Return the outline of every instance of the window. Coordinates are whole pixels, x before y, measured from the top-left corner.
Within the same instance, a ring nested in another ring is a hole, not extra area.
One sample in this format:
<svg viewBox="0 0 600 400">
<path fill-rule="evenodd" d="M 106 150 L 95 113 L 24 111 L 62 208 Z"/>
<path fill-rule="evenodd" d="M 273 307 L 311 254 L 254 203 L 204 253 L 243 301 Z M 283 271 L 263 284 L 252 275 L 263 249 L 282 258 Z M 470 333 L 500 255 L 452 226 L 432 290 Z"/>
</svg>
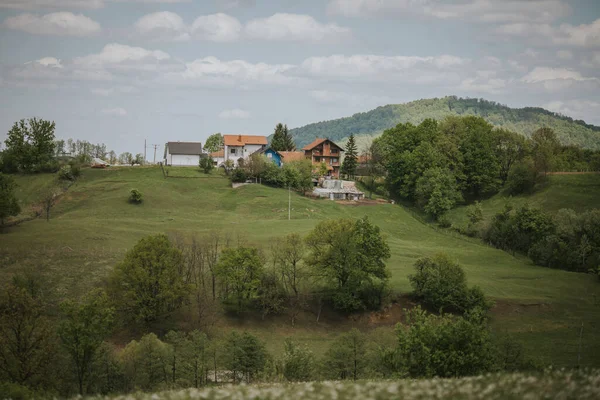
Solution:
<svg viewBox="0 0 600 400">
<path fill-rule="evenodd" d="M 233 147 L 230 151 L 231 154 L 236 154 L 236 149 L 234 148 Z"/>
<path fill-rule="evenodd" d="M 269 154 L 268 152 L 267 157 L 271 159 L 272 158 L 272 154 L 270 152 Z"/>
<path fill-rule="evenodd" d="M 314 158 L 315 162 L 320 162 L 320 160 L 321 162 L 320 157 L 316 157 Z"/>
<path fill-rule="evenodd" d="M 338 153 L 338 149 L 336 148 L 331 148 L 331 152 L 332 154 L 336 154 Z"/>
</svg>

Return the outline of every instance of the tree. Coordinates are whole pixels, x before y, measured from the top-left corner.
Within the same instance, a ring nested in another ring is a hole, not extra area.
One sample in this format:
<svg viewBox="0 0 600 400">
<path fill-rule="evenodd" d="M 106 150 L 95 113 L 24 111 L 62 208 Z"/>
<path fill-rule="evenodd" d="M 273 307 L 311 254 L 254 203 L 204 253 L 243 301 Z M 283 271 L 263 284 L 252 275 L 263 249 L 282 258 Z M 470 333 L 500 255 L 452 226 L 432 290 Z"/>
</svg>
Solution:
<svg viewBox="0 0 600 400">
<path fill-rule="evenodd" d="M 57 188 L 53 186 L 45 189 L 44 190 L 41 196 L 41 204 L 44 211 L 46 215 L 46 220 L 49 222 L 51 209 L 52 209 L 58 200 L 59 194 Z"/>
<path fill-rule="evenodd" d="M 15 123 L 8 133 L 8 137 L 5 142 L 7 149 L 14 157 L 19 169 L 25 172 L 36 172 L 41 171 L 48 162 L 54 159 L 55 155 L 55 123 L 41 119 L 32 118 L 28 120 L 23 119 Z"/>
<path fill-rule="evenodd" d="M 324 365 L 326 374 L 335 379 L 351 379 L 355 380 L 359 379 L 364 372 L 366 367 L 366 340 L 363 334 L 355 328 L 346 333 L 340 335 L 329 348 L 325 355 Z"/>
<path fill-rule="evenodd" d="M 494 129 L 492 133 L 493 135 L 496 148 L 496 152 L 500 167 L 500 179 L 503 185 L 505 184 L 509 176 L 509 174 L 513 166 L 524 158 L 527 152 L 527 143 L 525 138 L 517 133 L 503 129 Z"/>
<path fill-rule="evenodd" d="M 214 168 L 214 166 L 212 158 L 208 156 L 204 156 L 203 158 L 201 155 L 200 159 L 199 164 L 200 169 L 206 174 L 209 174 Z"/>
<path fill-rule="evenodd" d="M 535 167 L 538 172 L 543 172 L 545 176 L 552 168 L 560 145 L 555 132 L 550 128 L 543 127 L 537 130 L 533 133 L 531 138 L 533 143 L 533 147 L 532 151 Z"/>
<path fill-rule="evenodd" d="M 33 293 L 25 288 L 13 283 L 5 290 L 0 307 L 0 371 L 12 382 L 22 385 L 31 385 L 42 379 L 49 372 L 55 351 L 55 342 L 50 324 L 44 314 L 45 310 L 41 299 L 34 291 Z"/>
<path fill-rule="evenodd" d="M 136 320 L 147 323 L 154 320 L 163 314 L 171 311 L 180 306 L 188 290 L 179 272 L 179 268 L 183 262 L 181 252 L 173 247 L 166 235 L 155 235 L 141 239 L 134 248 L 127 252 L 124 260 L 115 267 L 112 276 L 112 286 L 121 309 Z"/>
<path fill-rule="evenodd" d="M 170 345 L 161 341 L 154 333 L 143 335 L 139 342 L 134 340 L 129 343 L 121 353 L 121 361 L 123 366 L 126 379 L 129 383 L 131 389 L 141 388 L 143 390 L 150 391 L 159 387 L 168 382 L 170 377 L 168 370 L 172 349 Z"/>
<path fill-rule="evenodd" d="M 133 161 L 131 162 L 134 164 L 143 165 L 145 164 L 144 155 L 141 153 L 137 153 Z"/>
<path fill-rule="evenodd" d="M 382 302 L 383 286 L 387 281 L 388 273 L 385 262 L 390 256 L 390 250 L 378 227 L 373 225 L 366 217 L 355 221 L 346 219 L 321 221 L 305 239 L 310 252 L 306 261 L 308 265 L 312 267 L 316 275 L 322 278 L 327 283 L 335 308 L 346 311 L 352 311 L 364 308 L 368 305 L 373 307 Z M 374 285 L 378 281 L 381 285 Z"/>
<path fill-rule="evenodd" d="M 217 265 L 216 272 L 217 277 L 222 281 L 226 288 L 225 297 L 227 300 L 231 295 L 236 303 L 237 313 L 243 312 L 244 302 L 255 298 L 257 294 L 261 276 L 263 272 L 263 261 L 257 248 L 239 247 L 237 248 L 227 248 L 222 251 L 220 259 Z"/>
<path fill-rule="evenodd" d="M 456 203 L 463 199 L 458 189 L 456 180 L 454 176 L 449 170 L 435 167 L 426 170 L 423 174 L 417 181 L 415 192 L 418 203 L 422 208 L 426 212 L 437 219 L 453 208 Z"/>
<path fill-rule="evenodd" d="M 277 239 L 271 248 L 273 264 L 281 276 L 284 287 L 289 294 L 297 297 L 300 293 L 302 283 L 307 274 L 304 267 L 303 261 L 306 247 L 300 235 L 296 233 L 292 233 L 282 238 Z"/>
<path fill-rule="evenodd" d="M 288 126 L 278 123 L 275 128 L 275 130 L 271 142 L 270 146 L 273 150 L 278 151 L 294 151 L 296 148 L 295 144 L 288 130 Z"/>
<path fill-rule="evenodd" d="M 17 199 L 15 195 L 14 191 L 17 186 L 13 178 L 0 172 L 0 226 L 4 225 L 6 219 L 9 217 L 18 215 L 21 210 Z"/>
<path fill-rule="evenodd" d="M 62 302 L 61 307 L 64 318 L 58 329 L 59 336 L 72 361 L 77 379 L 79 394 L 83 395 L 92 364 L 97 351 L 105 338 L 109 334 L 114 317 L 114 309 L 109 305 L 109 301 L 105 292 L 97 290 L 90 293 L 79 303 L 69 300 Z"/>
<path fill-rule="evenodd" d="M 478 201 L 477 201 L 473 204 L 468 206 L 467 209 L 467 216 L 469 220 L 469 225 L 470 227 L 474 227 L 480 222 L 483 220 L 483 209 L 480 202 Z"/>
<path fill-rule="evenodd" d="M 343 162 L 341 168 L 341 173 L 350 176 L 350 177 L 355 175 L 358 163 L 357 152 L 357 147 L 355 142 L 355 138 L 353 134 L 351 134 L 347 144 Z"/>
<path fill-rule="evenodd" d="M 247 383 L 251 383 L 253 379 L 258 373 L 264 369 L 267 360 L 268 354 L 263 343 L 261 343 L 257 337 L 247 332 L 240 335 L 234 331 L 229 335 L 225 345 L 225 367 L 232 372 L 234 384 L 238 381 L 238 374 L 242 375 Z"/>
<path fill-rule="evenodd" d="M 118 158 L 119 164 L 124 165 L 132 165 L 134 159 L 131 153 L 127 152 L 120 154 Z"/>
<path fill-rule="evenodd" d="M 216 152 L 224 148 L 224 141 L 223 137 L 221 133 L 216 133 L 211 135 L 207 138 L 207 139 L 204 146 L 204 149 L 210 153 Z"/>
<path fill-rule="evenodd" d="M 288 381 L 295 382 L 309 381 L 312 377 L 315 369 L 315 358 L 313 353 L 306 346 L 302 346 L 287 337 L 284 343 L 283 364 L 283 375 Z"/>
<path fill-rule="evenodd" d="M 116 164 L 118 159 L 116 154 L 115 151 L 111 150 L 108 155 L 109 160 L 107 161 L 112 165 Z"/>
</svg>

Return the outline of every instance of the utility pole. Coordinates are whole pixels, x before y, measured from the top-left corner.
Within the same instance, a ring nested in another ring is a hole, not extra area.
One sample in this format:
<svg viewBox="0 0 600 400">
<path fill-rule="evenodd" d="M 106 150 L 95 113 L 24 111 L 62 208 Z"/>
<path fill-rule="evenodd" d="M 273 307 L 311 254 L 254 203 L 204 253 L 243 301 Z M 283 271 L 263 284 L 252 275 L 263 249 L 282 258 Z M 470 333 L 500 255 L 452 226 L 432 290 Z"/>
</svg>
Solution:
<svg viewBox="0 0 600 400">
<path fill-rule="evenodd" d="M 154 145 L 150 145 L 154 147 L 154 158 L 153 163 L 156 164 L 156 152 L 157 148 L 161 145 L 156 144 L 152 144 Z"/>
<path fill-rule="evenodd" d="M 144 146 L 144 164 L 146 163 L 147 159 L 146 157 L 147 153 L 147 141 L 145 138 L 144 143 L 145 141 Z"/>
<path fill-rule="evenodd" d="M 291 187 L 289 184 L 288 189 L 288 220 L 291 220 Z"/>
</svg>

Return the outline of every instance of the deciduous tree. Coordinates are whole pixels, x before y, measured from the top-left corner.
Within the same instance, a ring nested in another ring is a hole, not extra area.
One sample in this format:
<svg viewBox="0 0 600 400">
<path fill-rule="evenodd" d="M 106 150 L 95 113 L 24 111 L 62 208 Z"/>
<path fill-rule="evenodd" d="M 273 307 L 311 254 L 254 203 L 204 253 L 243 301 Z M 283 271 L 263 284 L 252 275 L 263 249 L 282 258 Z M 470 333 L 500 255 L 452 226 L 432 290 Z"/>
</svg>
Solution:
<svg viewBox="0 0 600 400">
<path fill-rule="evenodd" d="M 204 149 L 210 153 L 216 152 L 224 148 L 224 141 L 223 137 L 221 133 L 216 133 L 211 135 L 207 138 L 207 139 L 204 145 Z"/>
<path fill-rule="evenodd" d="M 15 195 L 14 191 L 17 186 L 13 178 L 0 172 L 0 226 L 4 225 L 6 219 L 9 217 L 18 215 L 21 209 L 17 199 Z"/>
<path fill-rule="evenodd" d="M 239 313 L 243 311 L 246 301 L 254 299 L 257 295 L 264 264 L 257 248 L 239 247 L 237 248 L 227 248 L 222 251 L 219 261 L 216 267 L 216 274 L 226 289 L 225 296 L 225 300 L 231 299 L 235 301 L 237 312 Z"/>
</svg>

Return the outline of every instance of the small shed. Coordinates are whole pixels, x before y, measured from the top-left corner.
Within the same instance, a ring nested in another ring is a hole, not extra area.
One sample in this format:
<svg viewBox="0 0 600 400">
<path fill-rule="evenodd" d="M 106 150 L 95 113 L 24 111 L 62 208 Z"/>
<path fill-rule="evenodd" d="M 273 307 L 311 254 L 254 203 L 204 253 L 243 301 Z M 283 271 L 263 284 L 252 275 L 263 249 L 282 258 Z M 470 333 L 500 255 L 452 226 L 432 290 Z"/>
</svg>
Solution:
<svg viewBox="0 0 600 400">
<path fill-rule="evenodd" d="M 168 142 L 165 146 L 164 161 L 165 165 L 176 166 L 198 166 L 202 153 L 202 147 L 200 142 Z"/>
</svg>

